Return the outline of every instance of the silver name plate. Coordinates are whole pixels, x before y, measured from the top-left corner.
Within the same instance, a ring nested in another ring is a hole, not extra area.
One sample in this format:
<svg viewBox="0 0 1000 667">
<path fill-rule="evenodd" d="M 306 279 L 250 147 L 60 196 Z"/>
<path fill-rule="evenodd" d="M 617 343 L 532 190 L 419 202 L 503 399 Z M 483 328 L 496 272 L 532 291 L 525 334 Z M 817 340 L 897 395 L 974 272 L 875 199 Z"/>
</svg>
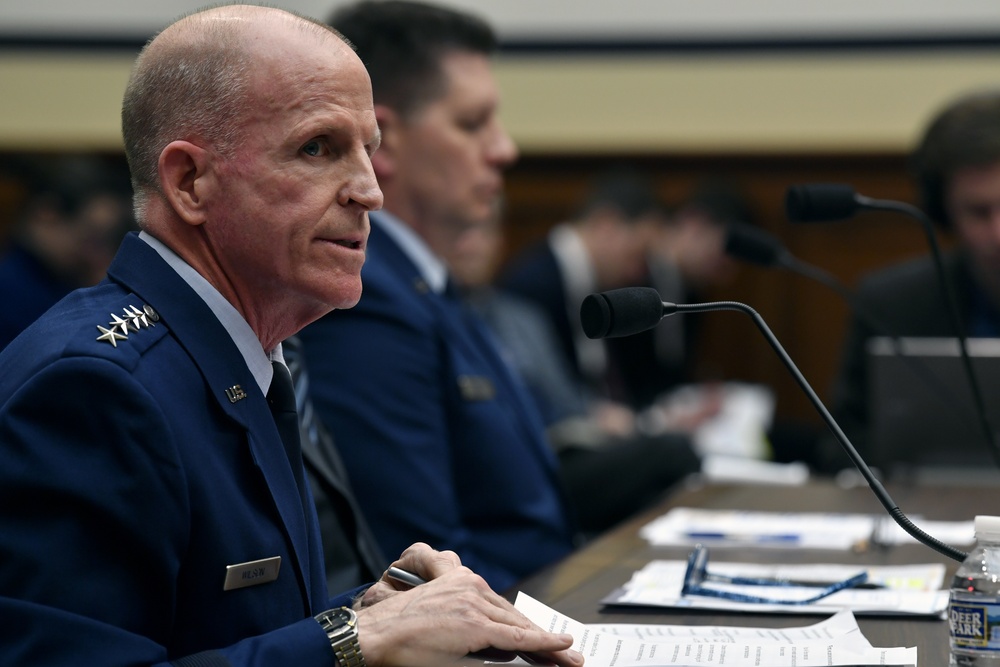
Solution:
<svg viewBox="0 0 1000 667">
<path fill-rule="evenodd" d="M 276 556 L 268 558 L 227 566 L 224 587 L 225 591 L 263 584 L 277 580 L 281 562 L 281 556 Z"/>
</svg>

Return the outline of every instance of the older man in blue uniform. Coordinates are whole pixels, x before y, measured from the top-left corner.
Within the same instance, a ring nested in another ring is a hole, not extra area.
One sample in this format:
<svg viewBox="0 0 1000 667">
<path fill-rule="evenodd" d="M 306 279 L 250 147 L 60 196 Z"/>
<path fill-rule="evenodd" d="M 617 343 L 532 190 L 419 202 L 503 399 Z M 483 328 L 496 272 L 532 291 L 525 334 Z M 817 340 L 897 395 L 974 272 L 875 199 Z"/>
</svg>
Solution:
<svg viewBox="0 0 1000 667">
<path fill-rule="evenodd" d="M 396 563 L 431 581 L 412 590 L 380 580 L 350 609 L 351 594 L 329 600 L 315 515 L 304 477 L 280 341 L 333 308 L 350 307 L 359 299 L 369 212 L 383 203 L 369 160 L 380 140 L 367 73 L 344 40 L 323 26 L 276 9 L 230 5 L 187 16 L 160 33 L 141 53 L 125 93 L 123 127 L 142 234 L 127 237 L 104 282 L 65 298 L 9 346 L 0 361 L 0 665 L 49 665 L 433 665 L 451 663 L 482 647 L 543 652 L 566 666 L 583 660 L 566 649 L 572 640 L 535 629 L 451 555 L 414 544 Z"/>
</svg>

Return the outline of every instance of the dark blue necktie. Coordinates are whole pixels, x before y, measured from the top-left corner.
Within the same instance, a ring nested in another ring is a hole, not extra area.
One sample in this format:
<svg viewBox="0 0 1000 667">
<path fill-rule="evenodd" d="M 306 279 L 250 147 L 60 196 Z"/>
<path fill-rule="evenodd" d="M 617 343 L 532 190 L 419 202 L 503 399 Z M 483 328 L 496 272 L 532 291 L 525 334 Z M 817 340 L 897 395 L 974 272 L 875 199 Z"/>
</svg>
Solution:
<svg viewBox="0 0 1000 667">
<path fill-rule="evenodd" d="M 285 448 L 295 480 L 301 494 L 303 490 L 302 456 L 300 443 L 294 389 L 289 371 L 282 362 L 272 361 L 273 375 L 270 387 L 267 393 L 267 400 L 278 431 Z"/>
<path fill-rule="evenodd" d="M 322 535 L 327 581 L 332 594 L 380 577 L 387 564 L 353 496 L 346 469 L 331 435 L 319 419 L 309 395 L 309 376 L 302 358 L 302 345 L 296 336 L 282 342 L 283 354 L 294 385 L 294 396 L 299 422 L 302 456 L 311 487 Z"/>
</svg>

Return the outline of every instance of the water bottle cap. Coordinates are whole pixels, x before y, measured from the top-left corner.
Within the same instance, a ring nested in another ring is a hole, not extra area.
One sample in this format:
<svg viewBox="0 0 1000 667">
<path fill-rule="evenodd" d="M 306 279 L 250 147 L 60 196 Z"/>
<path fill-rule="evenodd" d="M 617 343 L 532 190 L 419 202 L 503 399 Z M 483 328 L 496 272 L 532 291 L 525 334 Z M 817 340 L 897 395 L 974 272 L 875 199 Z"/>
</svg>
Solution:
<svg viewBox="0 0 1000 667">
<path fill-rule="evenodd" d="M 981 541 L 1000 541 L 1000 517 L 984 515 L 977 515 L 974 522 L 976 538 Z"/>
</svg>

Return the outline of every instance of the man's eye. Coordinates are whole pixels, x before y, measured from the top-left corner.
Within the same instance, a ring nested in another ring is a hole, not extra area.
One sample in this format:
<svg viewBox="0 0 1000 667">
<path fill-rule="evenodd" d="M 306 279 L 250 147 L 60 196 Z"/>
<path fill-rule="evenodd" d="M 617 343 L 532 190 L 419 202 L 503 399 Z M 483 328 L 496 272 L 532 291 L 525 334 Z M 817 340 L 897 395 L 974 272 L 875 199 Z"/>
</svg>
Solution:
<svg viewBox="0 0 1000 667">
<path fill-rule="evenodd" d="M 460 121 L 459 126 L 465 131 L 469 133 L 476 133 L 485 126 L 486 122 L 480 118 L 471 118 Z"/>
<path fill-rule="evenodd" d="M 314 140 L 305 144 L 302 148 L 303 153 L 314 157 L 323 155 L 325 152 L 325 147 L 319 140 Z"/>
</svg>

